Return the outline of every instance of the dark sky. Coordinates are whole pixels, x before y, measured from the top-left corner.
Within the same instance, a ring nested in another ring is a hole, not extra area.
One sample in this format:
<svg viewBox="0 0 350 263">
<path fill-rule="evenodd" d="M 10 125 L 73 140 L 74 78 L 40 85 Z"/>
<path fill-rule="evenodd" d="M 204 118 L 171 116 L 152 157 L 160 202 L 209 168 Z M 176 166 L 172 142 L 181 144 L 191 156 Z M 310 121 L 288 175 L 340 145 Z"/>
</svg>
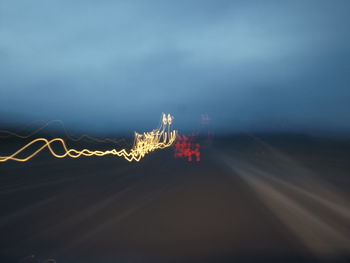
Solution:
<svg viewBox="0 0 350 263">
<path fill-rule="evenodd" d="M 185 132 L 199 129 L 201 114 L 210 115 L 210 127 L 217 132 L 264 131 L 324 131 L 348 133 L 350 129 L 350 1 L 346 0 L 236 1 L 189 1 L 124 1 L 52 0 L 32 1 L 0 0 L 0 112 L 2 120 L 20 123 L 26 123 L 38 119 L 62 119 L 69 128 L 90 133 L 106 133 L 149 129 L 157 125 L 162 111 L 174 114 L 176 127 Z"/>
</svg>

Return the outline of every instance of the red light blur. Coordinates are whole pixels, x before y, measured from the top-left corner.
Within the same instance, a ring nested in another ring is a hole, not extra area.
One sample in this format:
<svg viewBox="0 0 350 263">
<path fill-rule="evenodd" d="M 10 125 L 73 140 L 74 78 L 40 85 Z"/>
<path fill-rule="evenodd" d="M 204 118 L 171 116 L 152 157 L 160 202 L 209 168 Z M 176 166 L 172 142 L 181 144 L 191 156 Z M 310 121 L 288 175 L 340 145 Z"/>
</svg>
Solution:
<svg viewBox="0 0 350 263">
<path fill-rule="evenodd" d="M 191 162 L 194 160 L 198 162 L 200 161 L 200 145 L 199 143 L 195 143 L 192 141 L 193 137 L 184 136 L 178 135 L 177 140 L 175 144 L 175 150 L 174 157 L 177 158 L 187 158 L 188 161 Z"/>
</svg>

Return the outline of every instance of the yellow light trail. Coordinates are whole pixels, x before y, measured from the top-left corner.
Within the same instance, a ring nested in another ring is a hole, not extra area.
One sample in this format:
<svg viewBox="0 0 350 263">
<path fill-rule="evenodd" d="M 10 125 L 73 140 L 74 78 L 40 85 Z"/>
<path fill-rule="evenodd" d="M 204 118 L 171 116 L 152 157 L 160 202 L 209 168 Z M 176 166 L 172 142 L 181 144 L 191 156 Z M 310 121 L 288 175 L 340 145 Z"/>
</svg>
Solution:
<svg viewBox="0 0 350 263">
<path fill-rule="evenodd" d="M 104 151 L 84 149 L 83 150 L 69 149 L 62 138 L 56 138 L 49 140 L 45 138 L 38 138 L 33 140 L 9 156 L 0 156 L 0 162 L 5 162 L 11 160 L 21 162 L 25 162 L 31 159 L 46 148 L 48 148 L 50 152 L 54 157 L 61 158 L 67 157 L 76 158 L 83 156 L 98 156 L 113 155 L 125 158 L 128 162 L 135 161 L 139 162 L 146 154 L 158 149 L 163 149 L 172 145 L 176 139 L 177 134 L 177 130 L 170 130 L 173 118 L 170 114 L 167 115 L 163 113 L 160 127 L 154 130 L 140 134 L 135 132 L 133 147 L 128 151 L 125 149 L 118 150 L 114 149 Z M 16 157 L 29 147 L 38 143 L 43 143 L 43 145 L 28 156 L 22 158 Z M 56 153 L 52 147 L 52 143 L 59 143 L 63 147 L 64 153 L 60 154 Z"/>
</svg>

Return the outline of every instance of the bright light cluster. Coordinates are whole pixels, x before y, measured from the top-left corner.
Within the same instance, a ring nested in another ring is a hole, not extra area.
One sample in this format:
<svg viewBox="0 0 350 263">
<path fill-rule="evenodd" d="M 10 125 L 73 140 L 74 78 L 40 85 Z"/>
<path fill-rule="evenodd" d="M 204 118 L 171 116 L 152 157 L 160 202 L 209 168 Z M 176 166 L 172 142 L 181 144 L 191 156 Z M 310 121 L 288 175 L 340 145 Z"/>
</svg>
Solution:
<svg viewBox="0 0 350 263">
<path fill-rule="evenodd" d="M 83 150 L 69 149 L 62 138 L 55 138 L 50 140 L 43 138 L 37 138 L 27 144 L 9 156 L 0 156 L 0 162 L 5 162 L 11 160 L 21 162 L 25 162 L 31 159 L 43 150 L 47 148 L 54 157 L 61 158 L 67 157 L 76 158 L 83 156 L 98 156 L 113 155 L 124 158 L 128 161 L 140 161 L 144 156 L 153 151 L 159 149 L 163 149 L 172 145 L 176 139 L 177 135 L 177 131 L 173 130 L 171 132 L 170 128 L 173 118 L 170 114 L 167 115 L 163 113 L 161 124 L 159 128 L 149 132 L 145 132 L 141 134 L 135 132 L 134 144 L 131 150 L 122 149 L 120 150 L 113 149 L 104 151 L 84 149 Z M 44 144 L 32 153 L 22 158 L 18 157 L 21 153 L 31 146 L 40 143 Z M 55 152 L 53 148 L 53 144 L 60 144 L 63 148 L 64 153 L 60 154 Z"/>
</svg>

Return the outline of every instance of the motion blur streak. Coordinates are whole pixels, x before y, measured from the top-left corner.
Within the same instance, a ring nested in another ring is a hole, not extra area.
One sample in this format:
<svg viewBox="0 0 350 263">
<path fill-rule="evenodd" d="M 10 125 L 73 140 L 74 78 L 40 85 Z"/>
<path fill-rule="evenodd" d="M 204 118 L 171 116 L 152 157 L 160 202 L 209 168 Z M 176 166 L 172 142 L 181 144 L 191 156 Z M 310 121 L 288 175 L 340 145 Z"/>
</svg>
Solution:
<svg viewBox="0 0 350 263">
<path fill-rule="evenodd" d="M 172 123 L 173 117 L 169 114 L 167 115 L 163 113 L 162 116 L 162 121 L 159 128 L 149 132 L 144 132 L 143 134 L 135 133 L 133 148 L 129 151 L 122 149 L 118 151 L 115 149 L 104 151 L 84 149 L 83 150 L 69 149 L 68 148 L 65 142 L 62 138 L 56 138 L 49 140 L 42 138 L 35 139 L 27 144 L 11 155 L 7 156 L 0 156 L 0 162 L 5 162 L 11 160 L 21 162 L 25 162 L 29 160 L 46 148 L 48 148 L 53 156 L 59 158 L 63 158 L 68 156 L 72 158 L 77 158 L 81 156 L 97 156 L 114 155 L 125 158 L 128 162 L 135 161 L 139 161 L 147 154 L 157 149 L 163 149 L 172 145 L 176 138 L 178 132 L 174 130 L 170 131 L 170 127 Z M 45 144 L 31 154 L 23 158 L 15 157 L 32 145 L 37 144 L 35 143 L 42 142 Z M 64 150 L 63 154 L 56 153 L 52 147 L 53 142 L 61 144 Z"/>
<path fill-rule="evenodd" d="M 92 137 L 86 134 L 80 135 L 82 136 L 77 137 L 70 135 L 64 125 L 63 121 L 59 120 L 52 120 L 48 122 L 31 132 L 25 135 L 23 135 L 18 132 L 13 132 L 6 130 L 0 130 L 0 139 L 4 139 L 12 137 L 17 137 L 22 139 L 26 139 L 31 137 L 46 129 L 48 127 L 54 124 L 58 124 L 61 126 L 64 133 L 67 139 L 74 141 L 80 141 L 84 139 L 85 139 L 96 142 L 103 143 L 105 142 L 118 143 L 123 140 L 117 140 L 110 138 L 105 138 L 101 139 Z"/>
<path fill-rule="evenodd" d="M 323 180 L 318 176 L 298 163 L 269 145 L 260 141 L 261 146 L 268 152 L 268 162 L 274 165 L 269 166 L 258 162 L 254 163 L 250 163 L 240 158 L 230 156 L 226 154 L 221 157 L 232 172 L 238 175 L 246 184 L 250 186 L 265 206 L 312 252 L 319 257 L 339 255 L 350 250 L 350 234 L 349 230 L 350 202 L 342 195 L 340 190 L 333 187 Z"/>
</svg>

